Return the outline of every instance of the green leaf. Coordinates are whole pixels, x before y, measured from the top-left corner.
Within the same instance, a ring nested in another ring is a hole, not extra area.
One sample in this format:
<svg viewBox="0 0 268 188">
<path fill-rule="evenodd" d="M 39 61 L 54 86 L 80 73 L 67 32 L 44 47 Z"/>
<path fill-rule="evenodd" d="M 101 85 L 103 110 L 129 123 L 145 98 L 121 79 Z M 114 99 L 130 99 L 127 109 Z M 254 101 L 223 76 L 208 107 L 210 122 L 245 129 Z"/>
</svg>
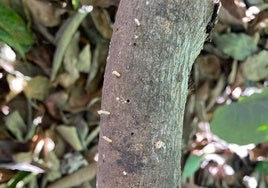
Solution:
<svg viewBox="0 0 268 188">
<path fill-rule="evenodd" d="M 71 0 L 73 8 L 76 10 L 80 7 L 79 6 L 80 1 L 78 0 Z"/>
<path fill-rule="evenodd" d="M 254 170 L 257 172 L 259 172 L 259 173 L 267 175 L 268 173 L 268 162 L 266 161 L 259 161 L 256 166 Z"/>
<path fill-rule="evenodd" d="M 24 57 L 24 50 L 22 46 L 18 43 L 17 42 L 14 38 L 5 31 L 1 29 L 1 26 L 0 28 L 0 40 L 7 44 L 18 52 L 20 56 Z"/>
<path fill-rule="evenodd" d="M 49 171 L 46 172 L 46 174 L 48 181 L 53 182 L 51 181 L 55 181 L 55 180 L 60 178 L 61 176 L 61 169 L 60 171 L 61 166 L 60 161 L 55 153 L 55 152 L 52 151 L 47 154 L 47 160 L 50 162 L 51 166 L 49 170 Z"/>
<path fill-rule="evenodd" d="M 80 72 L 89 73 L 90 69 L 91 59 L 91 55 L 90 46 L 91 45 L 87 44 L 80 53 L 79 56 L 77 64 L 77 68 Z"/>
<path fill-rule="evenodd" d="M 55 81 L 54 80 L 62 63 L 63 58 L 67 48 L 72 38 L 80 24 L 86 16 L 92 9 L 92 6 L 87 6 L 80 8 L 76 14 L 68 19 L 62 26 L 58 32 L 59 33 L 61 33 L 59 40 L 58 42 L 57 40 L 57 47 L 55 53 L 54 59 L 53 60 L 53 64 L 51 76 L 51 81 Z M 60 35 L 58 34 L 57 34 L 58 36 Z"/>
<path fill-rule="evenodd" d="M 267 116 L 268 108 L 268 89 L 265 89 L 262 93 L 254 94 L 248 97 L 244 97 L 239 100 L 239 102 L 219 107 L 215 112 L 211 124 L 211 128 L 212 132 L 228 142 L 243 145 L 253 143 L 260 143 L 268 140 L 268 114 Z"/>
<path fill-rule="evenodd" d="M 230 34 L 219 35 L 215 34 L 213 37 L 213 41 L 221 51 L 230 56 L 234 59 L 237 60 L 243 60 L 247 57 L 251 55 L 257 51 L 257 46 L 253 39 L 249 36 L 244 34 L 240 34 L 228 33 Z"/>
<path fill-rule="evenodd" d="M 186 181 L 186 179 L 194 175 L 194 174 L 200 167 L 201 161 L 202 163 L 203 158 L 202 156 L 192 155 L 190 155 L 187 159 L 185 166 L 183 170 L 182 177 L 183 181 Z"/>
<path fill-rule="evenodd" d="M 6 122 L 6 126 L 9 131 L 16 137 L 18 141 L 24 141 L 24 135 L 27 131 L 27 127 L 25 123 L 24 122 L 23 118 L 21 116 L 18 111 L 15 111 L 7 117 Z"/>
<path fill-rule="evenodd" d="M 60 135 L 61 135 L 64 140 L 72 146 L 74 150 L 79 151 L 83 150 L 83 147 L 79 136 L 76 128 L 73 126 L 59 125 L 61 126 L 57 126 L 56 130 L 57 130 Z"/>
<path fill-rule="evenodd" d="M 23 171 L 19 171 L 14 177 L 9 180 L 7 184 L 7 188 L 14 188 L 21 187 L 25 187 L 25 184 L 30 183 L 28 182 L 36 176 L 34 173 Z"/>
<path fill-rule="evenodd" d="M 0 16 L 1 14 L 0 21 L 0 40 L 1 40 L 5 42 L 16 50 L 23 58 L 26 47 L 32 45 L 34 42 L 33 36 L 31 32 L 27 27 L 27 26 L 22 18 L 14 11 L 9 7 L 2 2 L 0 2 Z"/>
<path fill-rule="evenodd" d="M 268 74 L 268 60 L 267 62 L 268 56 L 268 51 L 264 50 L 261 51 L 261 52 L 255 55 L 248 57 L 245 62 L 243 62 L 241 67 L 242 69 L 243 75 L 246 79 L 254 81 L 259 81 L 264 79 L 267 78 Z M 253 70 L 255 71 L 252 71 Z"/>
<path fill-rule="evenodd" d="M 25 87 L 23 91 L 27 97 L 27 98 L 32 99 L 34 99 L 43 100 L 47 93 L 49 88 L 49 80 L 45 77 L 41 76 L 37 76 L 27 81 L 27 85 Z"/>
</svg>

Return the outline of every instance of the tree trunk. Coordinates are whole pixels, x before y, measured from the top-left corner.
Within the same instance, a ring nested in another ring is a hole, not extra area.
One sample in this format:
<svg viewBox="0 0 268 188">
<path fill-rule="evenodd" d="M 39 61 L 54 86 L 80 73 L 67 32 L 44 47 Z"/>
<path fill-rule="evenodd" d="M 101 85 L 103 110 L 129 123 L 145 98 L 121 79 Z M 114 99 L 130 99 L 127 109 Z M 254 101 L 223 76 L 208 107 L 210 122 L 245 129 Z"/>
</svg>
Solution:
<svg viewBox="0 0 268 188">
<path fill-rule="evenodd" d="M 206 37 L 205 29 L 211 19 L 213 0 L 121 0 L 117 14 L 105 73 L 102 99 L 101 126 L 99 145 L 99 166 L 97 180 L 98 188 L 173 188 L 180 187 L 181 180 L 180 175 L 180 164 L 183 116 L 187 93 L 188 76 L 195 58 L 201 50 Z"/>
</svg>

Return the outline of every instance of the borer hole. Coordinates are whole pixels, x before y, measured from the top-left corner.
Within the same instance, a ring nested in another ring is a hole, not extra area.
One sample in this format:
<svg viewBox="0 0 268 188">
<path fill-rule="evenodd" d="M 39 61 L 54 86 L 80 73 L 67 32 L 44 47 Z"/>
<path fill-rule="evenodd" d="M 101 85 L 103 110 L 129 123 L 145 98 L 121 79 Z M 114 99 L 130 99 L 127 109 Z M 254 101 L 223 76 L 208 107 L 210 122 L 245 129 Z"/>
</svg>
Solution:
<svg viewBox="0 0 268 188">
<path fill-rule="evenodd" d="M 126 103 L 130 103 L 130 100 L 128 99 L 127 98 Z"/>
<path fill-rule="evenodd" d="M 131 132 L 131 136 L 135 135 L 134 134 L 134 132 Z"/>
<path fill-rule="evenodd" d="M 138 44 L 135 42 L 132 44 L 135 46 Z"/>
</svg>

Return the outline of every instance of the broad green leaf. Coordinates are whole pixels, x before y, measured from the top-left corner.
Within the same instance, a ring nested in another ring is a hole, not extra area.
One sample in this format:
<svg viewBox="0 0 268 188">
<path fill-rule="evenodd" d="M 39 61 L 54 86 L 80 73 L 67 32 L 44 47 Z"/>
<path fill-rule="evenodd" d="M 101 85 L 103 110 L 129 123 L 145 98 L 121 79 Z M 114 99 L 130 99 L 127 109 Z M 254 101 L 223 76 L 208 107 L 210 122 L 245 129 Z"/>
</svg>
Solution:
<svg viewBox="0 0 268 188">
<path fill-rule="evenodd" d="M 65 54 L 63 58 L 63 62 L 62 66 L 61 66 L 64 71 L 65 72 L 60 73 L 58 77 L 57 78 L 57 82 L 62 86 L 65 88 L 67 88 L 74 84 L 75 82 L 79 77 L 79 72 L 77 68 L 78 57 L 79 53 L 79 46 L 80 34 L 81 33 L 77 32 L 73 35 L 72 39 L 68 45 L 66 49 Z"/>
<path fill-rule="evenodd" d="M 46 173 L 48 181 L 55 181 L 55 180 L 60 178 L 61 176 L 61 172 L 60 168 L 61 166 L 60 161 L 55 153 L 55 152 L 52 151 L 47 154 L 47 159 L 51 164 L 51 166 L 48 172 Z"/>
<path fill-rule="evenodd" d="M 256 93 L 248 97 L 240 97 L 238 101 L 240 103 L 251 103 L 257 100 L 267 100 L 268 96 L 268 88 L 264 88 L 266 89 L 263 89 L 261 93 Z"/>
<path fill-rule="evenodd" d="M 4 41 L 5 42 L 16 50 L 23 58 L 24 56 L 24 52 L 26 47 L 32 45 L 34 42 L 33 36 L 31 32 L 28 28 L 23 19 L 14 11 L 9 7 L 2 2 L 0 2 L 0 16 L 1 14 L 0 21 L 0 40 Z"/>
<path fill-rule="evenodd" d="M 200 167 L 201 161 L 202 163 L 203 158 L 202 156 L 192 155 L 190 155 L 187 159 L 185 166 L 183 170 L 182 177 L 183 181 L 186 181 L 186 179 L 194 175 L 194 174 Z"/>
<path fill-rule="evenodd" d="M 18 141 L 24 141 L 24 135 L 27 131 L 27 127 L 25 123 L 24 122 L 23 118 L 21 116 L 18 111 L 15 111 L 9 115 L 6 119 L 6 126 L 9 131 L 16 137 Z"/>
<path fill-rule="evenodd" d="M 243 60 L 247 57 L 251 55 L 257 51 L 257 46 L 256 44 L 250 36 L 244 34 L 240 34 L 230 33 L 228 34 L 219 35 L 215 34 L 213 37 L 213 40 L 214 42 L 221 51 L 230 56 L 234 59 L 237 60 Z"/>
<path fill-rule="evenodd" d="M 7 44 L 18 52 L 20 56 L 24 57 L 24 50 L 22 46 L 10 35 L 5 31 L 0 28 L 0 40 Z"/>
<path fill-rule="evenodd" d="M 84 6 L 80 8 L 76 14 L 68 19 L 63 25 L 58 32 L 61 33 L 61 37 L 60 37 L 58 42 L 57 43 L 57 47 L 55 53 L 54 59 L 53 60 L 53 64 L 51 76 L 51 81 L 54 81 L 58 72 L 59 69 L 62 63 L 63 58 L 67 48 L 73 36 L 80 24 L 86 16 L 92 9 L 92 6 Z"/>
<path fill-rule="evenodd" d="M 25 87 L 23 91 L 27 97 L 27 98 L 32 99 L 34 99 L 43 100 L 47 93 L 49 88 L 49 80 L 45 77 L 41 76 L 37 76 L 27 81 L 27 85 Z"/>
<path fill-rule="evenodd" d="M 57 126 L 56 130 L 57 130 L 64 140 L 72 146 L 74 150 L 79 151 L 83 150 L 83 148 L 78 134 L 77 129 L 73 126 L 59 125 L 61 126 Z"/>
<path fill-rule="evenodd" d="M 256 166 L 254 170 L 257 172 L 259 172 L 259 173 L 267 175 L 268 173 L 268 162 L 266 161 L 259 161 Z"/>
<path fill-rule="evenodd" d="M 91 45 L 87 44 L 80 53 L 79 56 L 77 64 L 77 68 L 80 72 L 89 73 L 91 61 L 91 55 L 90 46 Z"/>
<path fill-rule="evenodd" d="M 259 81 L 264 79 L 267 78 L 268 74 L 268 60 L 267 62 L 268 56 L 268 51 L 264 50 L 261 51 L 261 52 L 255 55 L 248 57 L 245 62 L 244 61 L 241 67 L 242 67 L 243 74 L 246 79 L 254 81 Z M 255 71 L 252 71 L 253 70 Z"/>
<path fill-rule="evenodd" d="M 262 93 L 252 95 L 252 96 L 240 98 L 239 102 L 234 103 L 220 107 L 215 111 L 214 116 L 211 123 L 211 128 L 212 132 L 228 142 L 243 145 L 253 143 L 258 143 L 263 142 L 268 140 L 268 89 L 265 89 Z"/>
</svg>

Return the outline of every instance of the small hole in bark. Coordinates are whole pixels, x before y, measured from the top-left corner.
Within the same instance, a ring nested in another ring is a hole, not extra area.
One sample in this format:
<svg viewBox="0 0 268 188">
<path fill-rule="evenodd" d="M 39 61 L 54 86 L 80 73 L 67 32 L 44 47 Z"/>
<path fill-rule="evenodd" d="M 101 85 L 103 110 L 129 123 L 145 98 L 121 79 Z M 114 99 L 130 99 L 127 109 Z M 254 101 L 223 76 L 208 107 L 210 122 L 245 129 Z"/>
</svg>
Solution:
<svg viewBox="0 0 268 188">
<path fill-rule="evenodd" d="M 128 99 L 127 98 L 126 103 L 130 103 L 130 100 Z"/>
<path fill-rule="evenodd" d="M 135 135 L 134 134 L 134 132 L 131 132 L 131 136 Z"/>
<path fill-rule="evenodd" d="M 133 43 L 134 46 L 138 45 L 136 44 L 138 43 Z"/>
</svg>

